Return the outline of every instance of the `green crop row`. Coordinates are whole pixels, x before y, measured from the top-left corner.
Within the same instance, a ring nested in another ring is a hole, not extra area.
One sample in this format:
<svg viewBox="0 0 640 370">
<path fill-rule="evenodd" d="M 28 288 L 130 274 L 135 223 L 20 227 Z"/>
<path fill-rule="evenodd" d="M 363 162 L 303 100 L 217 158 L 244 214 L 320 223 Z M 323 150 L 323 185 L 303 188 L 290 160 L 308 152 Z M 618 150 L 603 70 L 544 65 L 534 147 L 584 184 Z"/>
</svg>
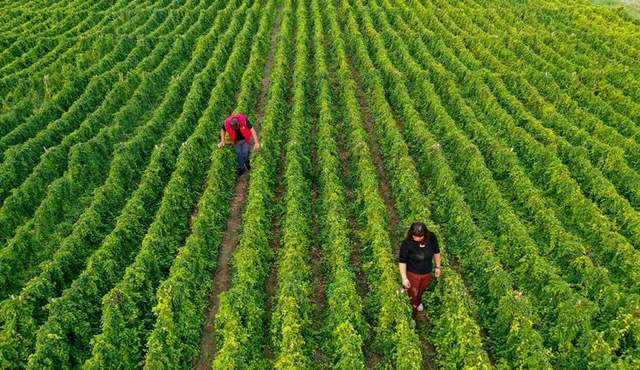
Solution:
<svg viewBox="0 0 640 370">
<path fill-rule="evenodd" d="M 317 159 L 318 165 L 320 237 L 323 265 L 328 279 L 325 291 L 327 302 L 327 311 L 323 321 L 326 328 L 326 335 L 323 339 L 324 347 L 332 360 L 332 367 L 340 369 L 364 369 L 365 365 L 363 352 L 364 340 L 367 328 L 363 315 L 363 305 L 357 290 L 355 273 L 352 266 L 351 255 L 355 246 L 350 237 L 345 188 L 341 179 L 342 165 L 339 158 L 339 149 L 335 139 L 339 128 L 335 126 L 334 100 L 332 96 L 330 75 L 326 64 L 324 31 L 317 1 L 313 1 L 311 6 L 313 29 L 314 63 L 314 78 L 316 82 L 317 138 Z"/>
<path fill-rule="evenodd" d="M 209 291 L 212 285 L 212 276 L 217 265 L 217 251 L 222 238 L 222 227 L 227 214 L 229 198 L 226 189 L 232 188 L 233 174 L 235 159 L 231 153 L 222 154 L 221 162 L 224 169 L 217 168 L 219 164 L 213 163 L 208 178 L 208 185 L 199 204 L 197 216 L 193 222 L 192 230 L 171 268 L 169 276 L 158 288 L 156 305 L 154 311 L 157 316 L 153 331 L 149 335 L 145 360 L 145 369 L 167 368 L 190 368 L 192 361 L 199 352 L 199 341 L 206 312 Z M 257 36 L 252 48 L 249 62 L 241 81 L 236 112 L 244 112 L 257 103 L 258 88 L 264 67 L 278 1 L 270 0 L 261 12 Z M 263 131 L 261 142 L 270 143 L 264 135 L 271 133 Z M 226 199 L 219 199 L 222 195 L 227 195 Z"/>
<path fill-rule="evenodd" d="M 408 154 L 408 150 L 396 126 L 391 107 L 386 99 L 383 79 L 369 58 L 365 42 L 373 42 L 371 34 L 361 35 L 356 22 L 354 12 L 344 0 L 342 4 L 345 15 L 349 14 L 345 26 L 348 33 L 357 36 L 353 38 L 353 50 L 354 62 L 362 79 L 370 106 L 377 135 L 381 142 L 385 161 L 385 167 L 391 178 L 391 184 L 401 217 L 406 225 L 415 220 L 425 220 L 434 229 L 429 210 L 421 205 L 428 204 L 421 192 L 419 184 L 414 176 L 416 169 Z M 475 310 L 457 272 L 452 269 L 447 269 L 447 274 L 439 280 L 434 296 L 435 304 L 427 305 L 435 317 L 433 342 L 437 351 L 440 366 L 455 367 L 473 364 L 482 367 L 490 367 L 489 360 L 483 346 L 479 328 L 475 320 Z M 445 245 L 442 242 L 443 265 L 449 266 Z M 372 31 L 365 28 L 366 33 Z"/>
<path fill-rule="evenodd" d="M 459 117 L 458 122 L 464 122 L 466 125 L 471 123 L 468 121 L 469 112 L 467 111 L 465 118 Z M 455 148 L 464 148 L 469 145 L 462 143 L 452 144 L 448 147 Z M 446 80 L 446 77 L 441 74 L 436 74 L 436 80 L 441 81 Z M 564 315 L 571 318 L 581 317 L 574 312 Z M 419 54 L 414 51 L 414 55 L 420 55 L 420 60 L 428 60 L 429 58 Z M 447 134 L 455 131 L 456 130 L 449 126 L 446 130 Z M 446 101 L 453 102 L 460 100 L 453 97 L 449 96 L 449 99 Z M 461 163 L 465 161 L 459 158 L 453 160 L 454 163 Z M 431 66 L 429 69 L 433 71 L 438 70 L 438 67 Z M 597 356 L 593 356 L 592 358 L 599 358 L 602 354 L 598 352 Z M 478 130 L 477 128 L 471 131 L 475 134 L 477 134 Z M 473 153 L 465 155 L 465 158 L 469 158 L 470 155 L 473 156 Z M 582 304 L 587 303 L 582 299 L 578 299 Z M 448 91 L 453 91 L 456 87 L 450 87 Z M 492 197 L 492 201 L 494 202 L 498 199 L 496 197 Z M 470 173 L 470 171 L 458 169 L 466 173 Z M 501 212 L 501 217 L 505 216 L 505 212 Z M 469 83 L 468 78 L 465 79 L 465 83 Z M 600 346 L 602 351 L 605 347 Z M 545 294 L 540 294 L 543 296 L 548 293 L 546 291 Z M 565 330 L 564 333 L 571 333 Z M 475 90 L 479 89 L 476 85 Z M 474 88 L 471 88 L 471 91 L 474 91 Z M 510 235 L 514 235 L 514 233 L 509 233 Z M 603 361 L 606 357 L 602 357 Z M 449 134 L 450 138 L 453 135 Z M 594 351 L 591 348 L 590 351 Z M 588 329 L 588 325 L 586 328 Z M 566 342 L 566 336 L 565 339 Z"/>
<path fill-rule="evenodd" d="M 413 133 L 410 140 L 414 146 L 412 151 L 428 157 L 423 161 L 419 161 L 418 172 L 435 188 L 433 197 L 444 197 L 435 201 L 436 215 L 441 218 L 448 240 L 463 266 L 467 268 L 474 267 L 472 276 L 479 274 L 478 279 L 472 279 L 476 292 L 481 295 L 481 316 L 489 330 L 490 337 L 498 337 L 493 339 L 495 355 L 514 366 L 536 363 L 543 367 L 547 360 L 541 338 L 534 328 L 535 320 L 528 298 L 520 296 L 512 287 L 512 277 L 503 270 L 497 257 L 492 254 L 493 247 L 485 241 L 471 219 L 469 210 L 456 188 L 451 186 L 454 182 L 446 163 L 441 156 L 439 147 L 429 132 L 414 107 L 411 98 L 407 92 L 410 88 L 393 76 L 399 74 L 392 66 L 391 61 L 384 56 L 383 47 L 377 36 L 369 37 L 378 47 L 372 50 L 387 81 L 387 91 L 391 91 L 390 98 L 406 131 Z M 429 93 L 428 86 L 421 86 L 424 96 L 416 98 L 437 106 L 438 102 L 434 100 L 435 94 Z M 418 81 L 429 81 L 424 75 L 415 76 L 415 69 L 414 74 L 408 73 L 406 78 Z M 470 259 L 460 252 L 460 248 L 468 244 L 471 248 Z M 404 49 L 402 54 L 393 58 L 411 59 Z M 363 25 L 371 30 L 371 22 L 367 19 Z M 397 43 L 390 48 L 400 50 Z M 440 113 L 434 117 L 447 118 Z M 431 179 L 438 179 L 438 183 L 434 185 Z M 420 171 L 429 171 L 428 175 Z"/>
<path fill-rule="evenodd" d="M 41 272 L 24 287 L 18 296 L 13 296 L 1 304 L 3 325 L 2 338 L 8 338 L 0 349 L 0 353 L 7 361 L 16 356 L 25 356 L 30 352 L 24 348 L 32 346 L 36 326 L 46 318 L 42 306 L 49 298 L 57 296 L 77 274 L 83 266 L 84 261 L 112 228 L 119 211 L 136 184 L 135 178 L 139 175 L 145 157 L 135 152 L 140 144 L 152 147 L 154 142 L 146 142 L 154 137 L 151 130 L 155 129 L 156 138 L 164 129 L 156 123 L 143 128 L 137 140 L 119 149 L 116 154 L 111 169 L 111 173 L 105 184 L 96 190 L 95 196 L 91 204 L 80 217 L 69 236 L 65 238 L 51 259 L 40 265 Z M 170 58 L 188 59 L 189 51 L 181 41 L 175 41 L 175 49 Z M 203 32 L 206 28 L 200 25 L 187 35 L 194 41 L 198 36 L 198 32 Z M 137 164 L 131 160 L 132 155 L 143 161 Z M 15 335 L 16 331 L 20 336 Z M 140 139 L 144 140 L 141 144 Z"/>
<path fill-rule="evenodd" d="M 295 24 L 294 61 L 292 87 L 292 107 L 289 117 L 287 142 L 285 148 L 283 211 L 282 228 L 282 238 L 277 260 L 277 288 L 274 296 L 270 328 L 275 369 L 308 369 L 312 367 L 312 350 L 313 338 L 311 330 L 311 305 L 312 281 L 309 251 L 312 245 L 311 210 L 311 144 L 309 131 L 311 132 L 310 91 L 307 85 L 311 75 L 307 59 L 310 57 L 309 46 L 309 16 L 307 6 L 304 1 L 296 1 L 294 14 Z"/>
<path fill-rule="evenodd" d="M 13 232 L 20 233 L 20 237 L 10 241 L 2 255 L 11 259 L 3 261 L 0 276 L 4 289 L 8 290 L 24 279 L 24 274 L 15 274 L 26 268 L 25 273 L 29 273 L 29 267 L 47 258 L 47 252 L 56 240 L 51 237 L 58 223 L 73 223 L 78 214 L 73 208 L 84 209 L 84 203 L 77 200 L 83 198 L 83 194 L 89 194 L 106 176 L 115 144 L 122 140 L 139 125 L 143 116 L 160 98 L 164 91 L 163 84 L 168 83 L 170 74 L 182 64 L 181 45 L 176 44 L 173 52 L 169 52 L 172 41 L 164 38 L 155 48 L 126 79 L 115 84 L 107 98 L 97 110 L 88 116 L 77 131 L 64 137 L 62 144 L 47 150 L 34 171 L 21 186 L 13 190 L 0 211 L 1 232 L 4 237 L 13 237 Z M 33 220 L 19 230 L 14 228 L 28 218 L 37 206 L 37 212 Z M 186 17 L 182 29 L 193 24 L 193 18 Z M 52 182 L 57 177 L 66 170 L 66 175 Z M 35 251 L 41 258 L 31 259 Z M 13 249 L 19 244 L 19 253 Z M 67 164 L 67 152 L 70 158 Z M 44 196 L 44 202 L 38 205 Z"/>
<path fill-rule="evenodd" d="M 42 129 L 65 113 L 69 116 L 68 110 L 75 104 L 73 111 L 82 111 L 77 102 L 80 97 L 84 95 L 84 100 L 92 101 L 89 93 L 85 91 L 85 87 L 91 86 L 95 89 L 99 89 L 101 84 L 106 85 L 106 81 L 99 79 L 104 73 L 110 71 L 129 55 L 136 45 L 135 36 L 126 36 L 121 38 L 116 47 L 104 58 L 97 64 L 67 83 L 63 89 L 45 108 L 29 118 L 0 140 L 0 152 L 4 152 L 10 147 L 16 144 L 22 143 L 38 134 Z M 156 29 L 162 22 L 166 13 L 161 14 L 155 12 L 156 16 L 149 19 L 142 25 L 138 26 L 138 32 L 146 34 Z"/>
<path fill-rule="evenodd" d="M 616 314 L 616 310 L 620 309 L 619 315 L 619 319 L 613 323 L 609 323 L 611 327 L 618 328 L 625 325 L 623 322 L 628 320 L 626 312 L 633 312 L 634 304 L 637 308 L 637 300 L 633 296 L 627 297 L 630 299 L 622 300 L 616 293 L 621 288 L 597 282 L 594 287 L 594 282 L 591 282 L 591 288 L 599 289 L 601 293 L 594 296 L 601 301 L 606 311 L 607 317 L 611 318 L 611 314 Z M 572 265 L 567 266 L 570 262 L 564 262 L 565 268 L 572 269 L 578 269 L 579 273 L 588 279 L 594 277 L 594 274 L 602 272 L 602 270 L 594 269 L 588 259 L 586 261 L 582 255 L 585 252 L 576 251 L 576 247 L 569 245 L 566 236 L 559 235 L 557 231 L 551 237 L 564 240 L 556 242 L 567 248 L 566 252 L 559 250 L 559 245 L 555 247 L 561 258 L 567 258 L 567 254 L 572 253 L 576 253 L 575 260 Z M 469 75 L 459 80 L 467 83 L 472 82 L 468 94 L 477 99 L 481 98 L 486 99 L 487 95 L 486 88 L 476 82 L 473 75 Z M 613 329 L 605 327 L 607 340 L 610 342 L 612 347 L 618 347 L 618 341 L 620 336 L 613 334 L 616 329 Z M 496 106 L 490 102 L 484 102 L 480 105 L 484 107 L 488 114 L 496 113 L 496 109 L 487 108 Z M 499 115 L 491 121 L 505 120 L 504 116 Z M 477 135 L 479 129 L 475 128 L 470 131 Z M 541 215 L 545 211 L 541 210 L 537 213 Z M 531 192 L 522 190 L 522 193 L 526 193 Z M 495 151 L 491 150 L 486 153 L 492 153 Z M 519 181 L 516 186 L 522 185 Z M 482 94 L 477 93 L 482 90 Z M 605 283 L 609 279 L 604 279 Z M 605 297 L 601 296 L 606 293 Z M 502 166 L 500 168 L 507 168 Z"/>
<path fill-rule="evenodd" d="M 45 9 L 32 9 L 16 14 L 13 12 L 19 12 L 22 6 L 8 11 L 7 14 L 12 14 L 15 22 L 6 25 L 12 27 L 5 30 L 8 32 L 23 35 L 49 35 L 63 33 L 60 31 L 70 28 L 82 22 L 91 11 L 97 12 L 102 9 L 108 8 L 109 5 L 114 5 L 106 1 L 101 1 L 91 4 L 84 3 L 76 0 L 65 3 L 61 3 Z"/>
<path fill-rule="evenodd" d="M 48 65 L 65 57 L 69 62 L 70 53 L 82 46 L 87 44 L 86 39 L 101 32 L 102 34 L 106 33 L 105 26 L 114 21 L 116 11 L 110 16 L 102 17 L 102 13 L 92 12 L 85 15 L 81 24 L 63 34 L 49 37 L 42 37 L 37 40 L 35 47 L 26 52 L 2 69 L 2 78 L 0 82 L 0 94 L 5 105 L 10 105 L 13 99 L 17 99 L 21 97 L 14 93 L 9 96 L 9 92 L 26 91 L 22 87 L 26 85 L 32 88 L 34 84 L 43 84 L 40 72 L 44 70 Z M 154 12 L 154 7 L 141 8 L 139 4 L 131 3 L 139 6 L 142 17 L 136 17 L 136 22 L 149 16 Z M 28 80 L 32 83 L 24 83 Z M 51 85 L 55 82 L 50 80 Z"/>
<path fill-rule="evenodd" d="M 575 293 L 565 280 L 556 274 L 554 266 L 539 254 L 537 245 L 531 237 L 527 228 L 523 225 L 500 193 L 476 148 L 472 145 L 454 124 L 454 120 L 460 122 L 476 122 L 473 113 L 462 98 L 451 78 L 437 62 L 423 50 L 412 49 L 408 53 L 405 48 L 404 60 L 410 60 L 410 55 L 415 55 L 427 66 L 437 86 L 428 91 L 423 84 L 406 84 L 409 91 L 420 90 L 424 95 L 414 94 L 415 101 L 421 101 L 425 103 L 420 109 L 424 117 L 439 117 L 432 121 L 428 121 L 430 128 L 436 132 L 456 174 L 456 181 L 462 186 L 465 195 L 479 225 L 485 234 L 495 233 L 502 236 L 495 241 L 495 251 L 504 266 L 513 271 L 512 275 L 517 285 L 530 293 L 539 316 L 542 331 L 552 333 L 544 336 L 556 349 L 562 346 L 562 353 L 570 356 L 572 340 L 579 335 L 568 330 L 568 323 L 578 326 L 587 332 L 593 315 L 592 303 Z M 419 80 L 414 75 L 421 70 L 412 64 L 397 62 L 405 70 L 413 69 L 407 75 L 412 75 L 411 82 Z M 430 100 L 437 92 L 445 104 Z M 556 302 L 579 302 L 575 305 L 559 306 Z M 405 47 L 394 42 L 391 47 L 394 51 Z M 400 56 L 392 53 L 394 60 L 399 60 Z"/>
<path fill-rule="evenodd" d="M 540 190 L 535 189 L 518 163 L 514 152 L 500 143 L 493 132 L 503 132 L 497 127 L 487 131 L 482 125 L 466 120 L 459 120 L 467 133 L 477 144 L 485 156 L 495 177 L 510 181 L 501 186 L 503 192 L 509 193 L 508 198 L 517 199 L 513 204 L 525 215 L 530 223 L 535 226 L 532 232 L 540 242 L 550 246 L 550 250 L 540 252 L 551 256 L 559 264 L 568 280 L 580 287 L 593 299 L 598 301 L 600 308 L 599 321 L 609 322 L 617 313 L 623 316 L 637 304 L 635 294 L 624 298 L 620 293 L 622 288 L 611 283 L 606 269 L 595 267 L 589 257 L 584 255 L 586 250 L 581 244 L 585 243 L 567 232 L 548 208 Z M 481 122 L 498 122 L 515 126 L 511 118 L 499 105 L 479 77 L 469 72 L 462 64 L 458 63 L 454 69 L 459 75 L 458 83 L 467 85 L 465 94 L 468 102 L 474 102 L 474 110 Z M 453 67 L 455 58 L 450 58 L 449 62 Z M 608 339 L 610 343 L 616 342 Z"/>
<path fill-rule="evenodd" d="M 274 203 L 277 181 L 277 170 L 281 149 L 285 142 L 288 130 L 281 127 L 285 122 L 288 106 L 291 55 L 293 35 L 293 9 L 291 1 L 287 0 L 282 3 L 281 23 L 265 110 L 260 125 L 263 148 L 252 156 L 251 180 L 248 186 L 247 202 L 243 217 L 243 230 L 232 260 L 233 272 L 228 290 L 220 294 L 217 314 L 215 319 L 217 355 L 212 365 L 217 369 L 234 369 L 244 367 L 257 368 L 266 367 L 262 351 L 267 342 L 264 327 L 266 315 L 266 294 L 264 286 L 271 269 L 273 258 L 270 242 L 273 237 L 271 231 L 275 226 L 274 218 L 278 217 Z"/>
<path fill-rule="evenodd" d="M 582 76 L 570 72 L 576 68 L 574 62 L 586 67 L 583 71 L 591 71 L 596 68 L 591 65 L 593 60 L 599 59 L 603 55 L 587 49 L 590 44 L 583 41 L 579 38 L 572 40 L 568 34 L 576 31 L 572 29 L 564 28 L 561 24 L 563 19 L 554 19 L 554 32 L 565 33 L 569 38 L 560 38 L 550 32 L 541 24 L 537 22 L 524 22 L 513 16 L 513 11 L 502 13 L 500 17 L 492 17 L 487 22 L 481 17 L 476 18 L 479 25 L 484 26 L 486 31 L 505 30 L 507 24 L 518 25 L 518 32 L 510 32 L 508 37 L 512 39 L 514 48 L 519 48 L 526 44 L 541 57 L 538 61 L 546 65 L 544 69 L 555 76 L 558 83 L 564 83 L 564 87 L 579 101 L 584 109 L 592 111 L 609 125 L 624 125 L 620 129 L 631 129 L 634 125 L 629 120 L 637 122 L 638 114 L 638 104 L 627 98 L 622 94 L 606 80 L 600 80 L 585 89 L 579 87 L 590 81 L 583 80 Z M 571 46 L 573 41 L 586 48 L 580 47 L 580 53 L 571 52 L 567 53 L 567 46 Z M 483 11 L 471 2 L 470 6 L 477 13 Z M 610 104 L 617 107 L 615 112 L 607 105 Z M 606 92 L 613 92 L 614 96 L 609 96 Z M 489 23 L 493 24 L 491 28 L 486 27 Z M 607 100 L 607 96 L 614 98 Z M 611 40 L 614 44 L 617 40 Z"/>
<path fill-rule="evenodd" d="M 587 148 L 594 165 L 604 173 L 616 187 L 619 192 L 626 197 L 633 206 L 640 204 L 639 196 L 640 192 L 640 176 L 626 164 L 623 151 L 619 148 L 612 147 L 595 139 L 584 130 L 572 124 L 565 119 L 552 119 L 548 121 L 552 128 L 562 134 L 573 144 Z M 469 68 L 478 64 L 473 56 L 469 56 L 469 52 L 465 50 L 465 43 L 473 48 L 479 47 L 480 40 L 465 38 L 449 38 L 448 42 L 456 43 L 456 48 L 452 49 L 458 54 L 465 66 Z M 432 17 L 432 24 L 439 30 L 454 30 L 458 27 L 444 16 L 437 19 Z M 456 11 L 454 15 L 461 25 L 469 25 L 460 14 Z M 475 35 L 479 33 L 476 29 L 469 29 L 469 34 Z M 492 56 L 488 56 L 484 61 L 493 63 Z M 444 25 L 439 24 L 439 19 L 447 23 Z M 541 133 L 540 138 L 548 136 Z M 431 14 L 428 10 L 425 14 Z M 462 44 L 460 39 L 465 40 Z M 540 130 L 539 133 L 547 130 Z"/>
<path fill-rule="evenodd" d="M 570 204 L 575 211 L 570 214 L 566 213 L 566 208 L 562 208 L 560 213 L 565 215 L 562 219 L 566 226 L 572 229 L 578 228 L 578 234 L 589 240 L 593 240 L 589 235 L 597 238 L 594 245 L 611 246 L 607 248 L 612 254 L 618 248 L 616 260 L 610 266 L 616 278 L 625 280 L 625 273 L 620 271 L 621 268 L 625 270 L 634 269 L 632 260 L 635 253 L 630 245 L 624 246 L 625 242 L 620 243 L 619 235 L 613 239 L 619 241 L 615 244 L 611 238 L 604 237 L 600 232 L 587 232 L 585 236 L 584 232 L 590 230 L 593 220 L 598 220 L 598 224 L 605 225 L 609 223 L 592 204 L 585 206 L 588 202 L 578 207 L 577 202 L 584 202 L 580 189 L 571 178 L 563 173 L 565 190 L 561 192 L 552 191 L 559 204 Z M 517 118 L 517 124 L 522 125 L 528 129 L 538 122 L 536 118 L 532 116 L 520 102 L 509 93 L 508 86 L 517 86 L 526 93 L 522 97 L 540 94 L 522 77 L 513 73 L 506 72 L 502 76 L 506 83 L 500 80 L 499 76 L 484 72 L 480 76 L 489 78 L 488 85 L 499 101 L 507 110 L 511 114 Z M 473 51 L 479 53 L 477 57 L 485 63 L 496 65 L 497 61 L 491 54 L 486 52 L 482 53 L 478 44 L 472 44 Z M 557 197 L 566 192 L 566 189 L 577 189 L 573 198 Z M 614 257 L 611 253 L 608 258 L 604 258 L 601 263 L 609 264 L 609 260 Z M 602 257 L 602 248 L 595 248 L 593 252 Z M 625 264 L 626 268 L 620 266 L 619 260 L 631 259 Z M 539 182 L 539 175 L 533 175 L 534 182 Z M 554 169 L 557 173 L 562 170 L 563 165 Z M 543 187 L 554 186 L 553 183 L 543 185 Z M 556 118 L 548 122 L 558 122 Z M 547 159 L 545 161 L 540 163 L 550 163 Z M 537 129 L 537 133 L 544 130 Z M 612 226 L 605 226 L 611 230 Z M 567 202 L 568 198 L 573 200 Z M 545 107 L 546 112 L 550 111 Z M 613 245 L 618 244 L 619 248 Z"/>
<path fill-rule="evenodd" d="M 69 357 L 76 363 L 83 361 L 89 354 L 89 340 L 99 331 L 100 298 L 120 280 L 125 269 L 135 256 L 138 247 L 159 206 L 163 190 L 174 168 L 180 146 L 191 133 L 200 114 L 205 107 L 208 95 L 215 78 L 215 70 L 221 69 L 224 53 L 220 53 L 220 44 L 212 42 L 218 38 L 222 25 L 226 25 L 231 14 L 236 9 L 233 3 L 228 3 L 226 9 L 218 13 L 214 26 L 208 29 L 208 34 L 199 40 L 191 62 L 183 74 L 173 81 L 163 102 L 153 116 L 147 130 L 143 130 L 119 152 L 123 155 L 115 158 L 123 165 L 114 164 L 114 168 L 130 165 L 130 171 L 144 166 L 144 161 L 152 149 L 151 160 L 136 191 L 128 201 L 113 231 L 102 243 L 100 249 L 91 257 L 87 268 L 64 294 L 50 306 L 47 322 L 39 329 L 35 353 L 30 361 L 39 364 L 49 361 L 55 364 L 69 363 Z M 157 137 L 162 134 L 171 121 L 175 121 L 160 142 L 154 146 Z M 224 3 L 218 2 L 206 10 L 206 14 L 211 14 Z M 76 339 L 72 343 L 63 339 L 72 336 Z M 61 338 L 54 342 L 51 337 Z M 184 103 L 182 114 L 180 107 Z M 130 158 L 139 158 L 134 162 Z M 200 71 L 206 63 L 206 68 Z"/>
<path fill-rule="evenodd" d="M 2 109 L 3 113 L 0 117 L 1 122 L 7 126 L 2 128 L 2 133 L 10 132 L 23 120 L 30 116 L 36 108 L 51 101 L 64 86 L 66 82 L 98 62 L 100 58 L 106 54 L 108 47 L 112 47 L 121 36 L 116 35 L 116 31 L 120 26 L 117 16 L 113 15 L 104 18 L 97 24 L 85 33 L 79 36 L 59 36 L 64 40 L 52 51 L 27 68 L 3 78 L 0 82 L 3 91 L 2 102 Z M 139 16 L 133 22 L 123 24 L 122 26 L 138 23 L 152 13 L 152 8 L 147 9 L 139 9 Z M 175 17 L 176 10 L 173 10 L 164 23 L 170 23 Z"/>
<path fill-rule="evenodd" d="M 229 62 L 219 76 L 219 82 L 211 95 L 207 108 L 199 120 L 195 132 L 181 147 L 174 172 L 165 189 L 159 209 L 144 239 L 135 260 L 126 270 L 123 279 L 102 299 L 102 331 L 92 340 L 92 356 L 84 365 L 89 368 L 110 368 L 116 366 L 135 366 L 143 361 L 145 343 L 154 323 L 151 307 L 154 303 L 156 290 L 161 281 L 168 276 L 170 268 L 189 229 L 189 218 L 196 201 L 196 195 L 201 189 L 208 168 L 217 162 L 218 174 L 214 177 L 210 177 L 209 181 L 220 181 L 218 177 L 222 176 L 222 152 L 213 150 L 220 117 L 231 110 L 236 86 L 247 60 L 253 36 L 258 28 L 252 17 L 262 9 L 262 4 L 257 2 L 248 10 L 243 10 L 248 4 L 243 4 L 239 10 L 242 15 L 234 18 L 229 25 L 229 33 L 237 35 L 235 46 L 228 58 Z M 220 190 L 230 193 L 230 188 Z"/>
<path fill-rule="evenodd" d="M 368 135 L 365 130 L 358 99 L 358 94 L 347 57 L 345 45 L 335 10 L 332 5 L 326 8 L 326 21 L 327 39 L 332 51 L 330 61 L 336 67 L 334 79 L 339 88 L 335 95 L 339 97 L 338 106 L 342 108 L 342 128 L 349 134 L 344 134 L 343 144 L 347 147 L 354 179 L 354 209 L 362 210 L 357 221 L 363 229 L 362 233 L 357 233 L 359 242 L 363 245 L 363 255 L 365 262 L 365 274 L 371 288 L 373 319 L 373 337 L 367 340 L 371 342 L 370 350 L 382 354 L 384 363 L 401 368 L 420 368 L 422 361 L 418 337 L 411 327 L 410 313 L 407 301 L 398 295 L 398 273 L 390 250 L 391 242 L 385 217 L 385 206 L 378 190 L 378 178 L 367 144 Z"/>
</svg>

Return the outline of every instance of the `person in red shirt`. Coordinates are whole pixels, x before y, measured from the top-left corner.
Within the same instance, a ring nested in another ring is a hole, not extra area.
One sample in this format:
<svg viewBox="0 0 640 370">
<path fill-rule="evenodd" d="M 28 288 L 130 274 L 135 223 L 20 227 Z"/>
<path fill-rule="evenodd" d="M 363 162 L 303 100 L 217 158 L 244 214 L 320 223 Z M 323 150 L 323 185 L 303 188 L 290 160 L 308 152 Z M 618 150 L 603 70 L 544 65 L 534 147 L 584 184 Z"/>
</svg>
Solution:
<svg viewBox="0 0 640 370">
<path fill-rule="evenodd" d="M 248 118 L 243 114 L 237 114 L 235 115 L 231 115 L 224 120 L 220 132 L 220 141 L 217 147 L 221 148 L 225 146 L 225 135 L 228 134 L 235 148 L 237 156 L 237 173 L 239 177 L 246 171 L 250 170 L 250 157 L 249 142 L 253 136 L 254 142 L 253 150 L 258 150 L 261 146 L 256 132 Z"/>
<path fill-rule="evenodd" d="M 424 307 L 422 303 L 422 295 L 429 286 L 434 274 L 436 278 L 440 278 L 441 268 L 441 263 L 440 252 L 435 234 L 429 231 L 424 223 L 420 222 L 415 222 L 410 227 L 405 240 L 401 244 L 399 256 L 399 268 L 402 279 L 403 287 L 407 290 L 413 310 L 413 318 L 415 319 L 418 311 L 423 311 Z M 435 272 L 432 266 L 435 260 Z"/>
</svg>

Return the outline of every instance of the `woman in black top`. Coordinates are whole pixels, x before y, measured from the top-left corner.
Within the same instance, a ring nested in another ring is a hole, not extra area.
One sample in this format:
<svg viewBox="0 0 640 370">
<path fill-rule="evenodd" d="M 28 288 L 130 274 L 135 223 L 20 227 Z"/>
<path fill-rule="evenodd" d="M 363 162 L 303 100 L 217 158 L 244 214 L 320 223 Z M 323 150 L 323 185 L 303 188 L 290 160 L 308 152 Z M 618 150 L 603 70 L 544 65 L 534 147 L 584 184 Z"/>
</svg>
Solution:
<svg viewBox="0 0 640 370">
<path fill-rule="evenodd" d="M 424 307 L 421 301 L 423 293 L 428 287 L 433 276 L 433 261 L 435 261 L 435 277 L 438 278 L 441 272 L 441 263 L 438 244 L 435 234 L 429 231 L 424 223 L 416 222 L 411 225 L 406 238 L 402 243 L 400 249 L 399 266 L 403 287 L 407 290 L 413 309 L 414 320 L 418 311 L 423 311 Z"/>
</svg>

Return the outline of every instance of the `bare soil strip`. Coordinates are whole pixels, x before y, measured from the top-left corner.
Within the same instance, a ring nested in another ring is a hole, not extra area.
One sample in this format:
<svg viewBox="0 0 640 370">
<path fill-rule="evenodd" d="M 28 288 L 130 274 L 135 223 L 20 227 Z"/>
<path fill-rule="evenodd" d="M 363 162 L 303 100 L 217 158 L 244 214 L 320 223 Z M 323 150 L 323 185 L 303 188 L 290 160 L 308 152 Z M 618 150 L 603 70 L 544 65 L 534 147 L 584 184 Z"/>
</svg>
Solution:
<svg viewBox="0 0 640 370">
<path fill-rule="evenodd" d="M 195 367 L 200 370 L 211 368 L 212 361 L 216 353 L 214 321 L 218 306 L 220 293 L 228 289 L 230 278 L 230 261 L 239 240 L 239 235 L 247 194 L 248 174 L 239 177 L 234 190 L 230 212 L 217 263 L 217 269 L 213 278 L 214 285 L 209 298 L 209 309 L 204 326 L 200 348 L 201 352 Z M 277 16 L 272 34 L 269 53 L 266 60 L 261 92 L 258 101 L 256 127 L 260 127 L 264 114 L 271 72 L 273 67 L 277 36 L 280 28 L 280 15 Z"/>
</svg>

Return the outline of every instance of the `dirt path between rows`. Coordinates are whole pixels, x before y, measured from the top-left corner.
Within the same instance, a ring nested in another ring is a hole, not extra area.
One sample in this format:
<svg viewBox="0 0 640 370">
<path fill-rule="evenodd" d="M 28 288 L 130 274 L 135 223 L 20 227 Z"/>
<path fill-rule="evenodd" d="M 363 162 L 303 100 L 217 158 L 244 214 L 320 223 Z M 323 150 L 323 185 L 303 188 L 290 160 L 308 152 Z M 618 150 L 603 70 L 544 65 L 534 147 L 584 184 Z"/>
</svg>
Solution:
<svg viewBox="0 0 640 370">
<path fill-rule="evenodd" d="M 217 269 L 213 278 L 214 285 L 209 298 L 209 310 L 204 325 L 200 348 L 201 352 L 194 368 L 199 370 L 210 369 L 217 349 L 215 343 L 215 327 L 214 322 L 219 302 L 219 295 L 229 288 L 230 276 L 230 262 L 239 240 L 239 233 L 242 222 L 242 217 L 246 202 L 249 174 L 238 177 L 231 202 L 231 208 L 218 259 Z M 271 73 L 273 67 L 277 36 L 279 32 L 281 17 L 279 13 L 275 21 L 275 26 L 272 32 L 270 48 L 265 64 L 261 91 L 258 101 L 256 127 L 259 128 L 263 119 L 266 103 Z"/>
</svg>

